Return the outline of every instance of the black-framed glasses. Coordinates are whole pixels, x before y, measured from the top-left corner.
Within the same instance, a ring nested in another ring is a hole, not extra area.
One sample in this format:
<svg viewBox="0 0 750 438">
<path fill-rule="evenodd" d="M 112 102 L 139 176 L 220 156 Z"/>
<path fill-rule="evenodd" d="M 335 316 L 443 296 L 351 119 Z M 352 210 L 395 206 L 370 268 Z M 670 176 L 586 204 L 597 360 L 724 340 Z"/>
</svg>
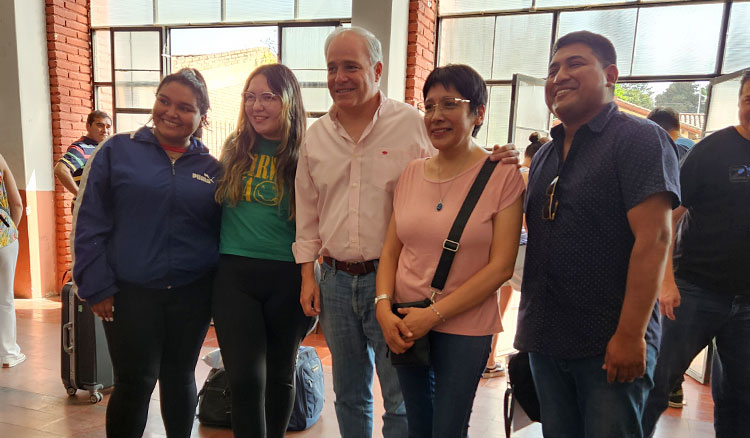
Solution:
<svg viewBox="0 0 750 438">
<path fill-rule="evenodd" d="M 458 108 L 464 102 L 468 103 L 470 100 L 457 97 L 445 97 L 436 102 L 429 101 L 427 102 L 420 102 L 417 107 L 426 114 L 424 115 L 432 115 L 435 111 L 438 107 L 441 111 L 446 112 L 452 111 Z"/>
<path fill-rule="evenodd" d="M 258 99 L 264 105 L 273 103 L 280 97 L 276 94 L 271 92 L 265 92 L 258 94 L 251 92 L 243 92 L 241 94 L 243 98 L 243 102 L 246 104 L 254 104 Z"/>
<path fill-rule="evenodd" d="M 559 178 L 559 174 L 551 181 L 547 188 L 545 193 L 547 197 L 547 201 L 545 203 L 542 210 L 542 217 L 544 220 L 553 221 L 555 218 L 558 205 L 559 201 L 555 197 L 556 188 Z"/>
</svg>

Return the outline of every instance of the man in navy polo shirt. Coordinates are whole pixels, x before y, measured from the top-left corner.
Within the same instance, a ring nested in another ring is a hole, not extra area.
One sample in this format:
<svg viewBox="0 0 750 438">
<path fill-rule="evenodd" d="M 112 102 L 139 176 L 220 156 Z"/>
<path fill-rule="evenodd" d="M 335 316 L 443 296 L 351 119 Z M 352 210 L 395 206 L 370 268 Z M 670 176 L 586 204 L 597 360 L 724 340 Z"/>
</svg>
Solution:
<svg viewBox="0 0 750 438">
<path fill-rule="evenodd" d="M 554 44 L 544 93 L 548 107 L 563 123 L 552 129 L 553 140 L 539 151 L 532 162 L 525 208 L 529 234 L 515 348 L 529 352 L 530 364 L 540 402 L 544 436 L 561 437 L 642 437 L 640 421 L 652 379 L 659 341 L 658 307 L 654 306 L 664 272 L 671 236 L 671 209 L 680 205 L 677 153 L 666 132 L 652 122 L 621 113 L 614 102 L 613 88 L 618 78 L 615 49 L 610 41 L 600 35 L 584 31 L 565 35 Z"/>
</svg>

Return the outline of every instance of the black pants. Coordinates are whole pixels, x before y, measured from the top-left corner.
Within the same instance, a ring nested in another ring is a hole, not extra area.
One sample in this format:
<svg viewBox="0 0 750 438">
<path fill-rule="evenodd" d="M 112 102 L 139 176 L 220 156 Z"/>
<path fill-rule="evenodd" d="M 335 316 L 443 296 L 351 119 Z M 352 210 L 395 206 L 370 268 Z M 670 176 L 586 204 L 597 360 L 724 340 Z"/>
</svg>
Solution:
<svg viewBox="0 0 750 438">
<path fill-rule="evenodd" d="M 294 370 L 297 351 L 311 320 L 303 314 L 299 300 L 301 279 L 299 266 L 292 262 L 273 261 L 222 254 L 215 283 L 212 307 L 214 322 L 224 364 L 227 371 L 232 397 L 232 426 L 235 438 L 284 438 L 294 400 Z"/>
<path fill-rule="evenodd" d="M 188 285 L 166 290 L 153 290 L 132 285 L 120 284 L 120 291 L 114 295 L 114 322 L 104 322 L 105 331 L 114 370 L 115 386 L 108 404 L 106 416 L 106 430 L 108 438 L 133 438 L 142 436 L 147 421 L 149 402 L 157 380 L 159 384 L 162 416 L 168 438 L 186 438 L 190 436 L 197 404 L 197 394 L 194 371 L 210 320 L 211 287 L 213 276 L 209 275 Z"/>
</svg>

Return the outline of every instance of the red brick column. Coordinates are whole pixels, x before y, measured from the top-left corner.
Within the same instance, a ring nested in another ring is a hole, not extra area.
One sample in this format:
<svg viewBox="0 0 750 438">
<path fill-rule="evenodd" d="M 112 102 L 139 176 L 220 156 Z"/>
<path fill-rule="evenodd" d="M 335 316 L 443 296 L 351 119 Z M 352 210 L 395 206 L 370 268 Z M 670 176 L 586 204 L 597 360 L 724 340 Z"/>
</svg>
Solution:
<svg viewBox="0 0 750 438">
<path fill-rule="evenodd" d="M 434 67 L 436 42 L 437 0 L 409 0 L 409 17 L 405 98 L 406 102 L 415 105 L 422 100 L 422 89 L 425 80 Z"/>
<path fill-rule="evenodd" d="M 48 49 L 53 149 L 55 163 L 73 141 L 77 140 L 85 130 L 86 116 L 93 110 L 93 90 L 92 61 L 90 35 L 89 0 L 46 0 L 47 45 Z M 72 228 L 72 216 L 70 212 L 72 197 L 57 180 L 55 186 L 55 200 L 57 263 L 58 279 L 70 268 L 71 256 L 69 245 L 69 234 Z"/>
</svg>

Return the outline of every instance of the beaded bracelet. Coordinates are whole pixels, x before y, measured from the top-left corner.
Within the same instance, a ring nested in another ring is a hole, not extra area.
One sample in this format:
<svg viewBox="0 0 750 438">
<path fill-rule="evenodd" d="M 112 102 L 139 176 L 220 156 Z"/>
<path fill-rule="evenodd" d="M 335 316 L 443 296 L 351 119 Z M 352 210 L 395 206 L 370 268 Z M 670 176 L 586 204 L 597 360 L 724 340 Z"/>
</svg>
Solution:
<svg viewBox="0 0 750 438">
<path fill-rule="evenodd" d="M 429 306 L 436 315 L 444 322 L 446 322 L 446 320 L 434 306 L 435 305 L 431 304 Z"/>
</svg>

